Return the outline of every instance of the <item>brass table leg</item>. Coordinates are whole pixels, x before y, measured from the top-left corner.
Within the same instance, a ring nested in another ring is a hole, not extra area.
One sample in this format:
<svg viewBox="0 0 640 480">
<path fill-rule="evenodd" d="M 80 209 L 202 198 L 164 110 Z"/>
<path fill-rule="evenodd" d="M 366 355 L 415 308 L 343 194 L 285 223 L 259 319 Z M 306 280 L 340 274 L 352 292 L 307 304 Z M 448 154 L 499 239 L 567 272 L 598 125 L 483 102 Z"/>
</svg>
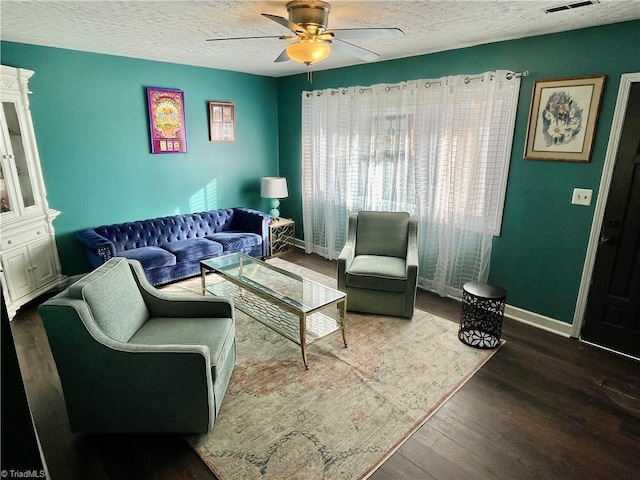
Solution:
<svg viewBox="0 0 640 480">
<path fill-rule="evenodd" d="M 200 267 L 201 271 L 201 283 L 202 295 L 204 296 L 206 292 L 205 285 L 205 279 L 206 275 L 205 268 L 202 266 Z"/>
<path fill-rule="evenodd" d="M 302 313 L 300 316 L 300 343 L 302 354 L 303 360 L 305 367 L 305 369 L 309 369 L 306 351 L 306 314 Z"/>
<path fill-rule="evenodd" d="M 347 299 L 345 297 L 345 300 L 340 303 L 339 303 L 338 307 L 340 312 L 340 318 L 342 335 L 345 348 L 348 347 L 346 331 L 346 303 Z"/>
</svg>

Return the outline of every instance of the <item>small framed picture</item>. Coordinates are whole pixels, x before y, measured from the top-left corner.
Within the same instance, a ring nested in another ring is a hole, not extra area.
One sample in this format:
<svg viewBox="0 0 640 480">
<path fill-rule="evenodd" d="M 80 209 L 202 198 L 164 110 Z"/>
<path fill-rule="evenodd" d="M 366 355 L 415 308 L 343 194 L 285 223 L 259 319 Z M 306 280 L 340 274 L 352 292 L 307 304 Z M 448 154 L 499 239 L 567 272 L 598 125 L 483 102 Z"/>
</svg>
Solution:
<svg viewBox="0 0 640 480">
<path fill-rule="evenodd" d="M 215 142 L 230 142 L 235 141 L 235 113 L 234 104 L 229 102 L 222 102 L 210 101 L 209 104 L 210 141 Z"/>
<path fill-rule="evenodd" d="M 605 75 L 588 77 L 541 80 L 534 82 L 525 147 L 524 158 L 534 160 L 551 160 L 575 162 L 586 162 L 590 160 L 598 114 L 603 91 Z"/>
</svg>

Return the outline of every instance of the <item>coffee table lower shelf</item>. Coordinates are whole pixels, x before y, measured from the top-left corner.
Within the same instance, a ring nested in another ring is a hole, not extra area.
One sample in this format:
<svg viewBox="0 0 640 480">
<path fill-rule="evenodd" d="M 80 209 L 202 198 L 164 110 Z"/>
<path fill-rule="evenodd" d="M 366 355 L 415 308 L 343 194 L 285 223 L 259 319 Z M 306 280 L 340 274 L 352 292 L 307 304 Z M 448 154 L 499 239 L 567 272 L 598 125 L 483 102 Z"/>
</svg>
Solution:
<svg viewBox="0 0 640 480">
<path fill-rule="evenodd" d="M 234 305 L 240 310 L 253 318 L 301 347 L 302 355 L 305 368 L 309 369 L 305 347 L 341 329 L 344 344 L 347 348 L 346 332 L 343 323 L 319 311 L 302 313 L 289 311 L 280 306 L 228 281 L 221 281 L 206 286 L 206 290 L 214 295 L 231 297 L 234 301 Z M 320 311 L 334 304 L 340 311 L 340 317 L 344 323 L 346 309 L 346 297 L 331 304 L 323 306 Z"/>
</svg>

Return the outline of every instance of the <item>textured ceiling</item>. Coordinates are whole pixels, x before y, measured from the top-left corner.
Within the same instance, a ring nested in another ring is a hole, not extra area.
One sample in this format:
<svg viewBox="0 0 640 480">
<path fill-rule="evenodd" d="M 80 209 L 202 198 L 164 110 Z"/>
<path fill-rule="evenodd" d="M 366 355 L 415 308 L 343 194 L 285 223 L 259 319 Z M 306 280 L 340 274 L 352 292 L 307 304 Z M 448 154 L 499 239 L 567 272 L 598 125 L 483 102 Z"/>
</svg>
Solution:
<svg viewBox="0 0 640 480">
<path fill-rule="evenodd" d="M 287 34 L 287 29 L 259 14 L 264 12 L 287 18 L 286 1 L 202 0 L 167 1 L 68 1 L 0 0 L 0 36 L 3 40 L 230 70 L 276 77 L 305 72 L 307 67 L 292 61 L 273 63 L 288 42 L 276 39 L 259 39 L 218 42 L 205 42 L 206 38 Z M 470 1 L 438 0 L 410 1 L 351 1 L 337 0 L 332 2 L 328 28 L 381 27 L 399 27 L 407 34 L 404 38 L 388 40 L 355 40 L 351 42 L 380 54 L 379 61 L 423 54 L 492 42 L 626 21 L 640 18 L 640 0 L 601 0 L 599 4 L 547 14 L 542 9 L 569 3 L 562 0 L 495 1 L 483 0 Z M 314 71 L 364 63 L 357 59 L 333 52 L 328 59 L 313 66 Z"/>
</svg>

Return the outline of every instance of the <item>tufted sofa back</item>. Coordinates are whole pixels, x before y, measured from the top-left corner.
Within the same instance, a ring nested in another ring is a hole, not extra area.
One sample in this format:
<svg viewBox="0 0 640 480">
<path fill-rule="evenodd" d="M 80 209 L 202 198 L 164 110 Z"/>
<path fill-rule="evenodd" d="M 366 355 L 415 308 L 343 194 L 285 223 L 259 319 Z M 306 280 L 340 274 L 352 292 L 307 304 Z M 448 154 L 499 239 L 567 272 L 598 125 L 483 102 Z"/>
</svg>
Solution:
<svg viewBox="0 0 640 480">
<path fill-rule="evenodd" d="M 95 228 L 95 232 L 111 241 L 114 245 L 117 252 L 150 246 L 159 246 L 174 241 L 196 238 L 202 238 L 212 234 L 230 229 L 233 219 L 234 209 L 220 209 L 206 212 L 172 216 L 99 227 Z"/>
</svg>

